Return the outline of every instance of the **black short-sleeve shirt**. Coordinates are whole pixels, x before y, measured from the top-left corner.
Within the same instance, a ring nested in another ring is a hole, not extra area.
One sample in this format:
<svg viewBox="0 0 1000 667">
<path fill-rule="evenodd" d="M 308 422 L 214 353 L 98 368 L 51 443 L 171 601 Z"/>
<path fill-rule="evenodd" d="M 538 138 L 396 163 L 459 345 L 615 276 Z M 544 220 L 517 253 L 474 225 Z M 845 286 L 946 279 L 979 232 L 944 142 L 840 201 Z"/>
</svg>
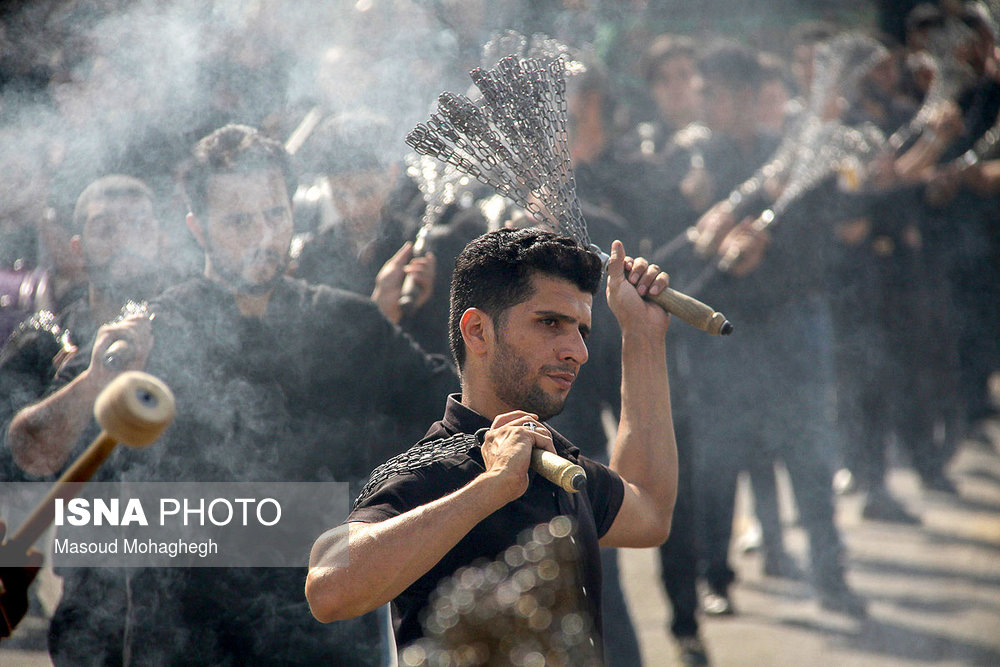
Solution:
<svg viewBox="0 0 1000 667">
<path fill-rule="evenodd" d="M 624 495 L 624 485 L 620 477 L 610 469 L 581 455 L 579 450 L 557 433 L 552 434 L 557 453 L 580 464 L 588 475 L 585 492 L 570 494 L 531 471 L 527 491 L 518 499 L 508 504 L 478 524 L 428 572 L 421 577 L 393 601 L 393 613 L 397 646 L 402 648 L 423 636 L 420 614 L 439 582 L 480 558 L 494 559 L 516 542 L 521 531 L 563 515 L 571 516 L 577 525 L 582 580 L 581 605 L 590 612 L 598 635 L 594 641 L 600 648 L 601 610 L 601 571 L 598 541 L 610 528 L 621 506 Z M 376 523 L 404 513 L 462 488 L 485 470 L 479 445 L 475 445 L 464 451 L 447 455 L 386 479 L 360 500 L 346 522 Z M 448 397 L 444 418 L 432 426 L 424 438 L 416 446 L 461 433 L 473 434 L 491 424 L 489 420 L 461 404 L 458 394 Z"/>
</svg>

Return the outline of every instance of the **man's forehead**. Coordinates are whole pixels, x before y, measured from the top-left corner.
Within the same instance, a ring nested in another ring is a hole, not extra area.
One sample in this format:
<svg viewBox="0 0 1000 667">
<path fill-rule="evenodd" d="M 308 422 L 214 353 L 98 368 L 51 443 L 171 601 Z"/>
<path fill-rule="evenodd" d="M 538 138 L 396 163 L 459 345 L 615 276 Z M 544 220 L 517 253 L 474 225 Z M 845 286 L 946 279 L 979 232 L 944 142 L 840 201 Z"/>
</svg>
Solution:
<svg viewBox="0 0 1000 667">
<path fill-rule="evenodd" d="M 217 205 L 234 206 L 242 202 L 247 204 L 263 201 L 288 200 L 288 195 L 283 176 L 277 169 L 269 169 L 246 172 L 221 173 L 209 175 L 206 187 L 206 193 L 210 202 Z"/>
<path fill-rule="evenodd" d="M 561 306 L 568 309 L 584 308 L 589 318 L 593 303 L 593 295 L 586 291 L 581 289 L 571 281 L 567 279 L 540 273 L 536 273 L 531 278 L 533 293 L 526 302 L 527 308 L 532 311 L 541 306 L 551 310 Z"/>
<path fill-rule="evenodd" d="M 152 212 L 152 202 L 143 195 L 136 194 L 134 195 L 126 195 L 95 198 L 86 204 L 86 220 L 90 221 L 96 217 L 104 215 L 134 215 L 138 213 Z"/>
</svg>

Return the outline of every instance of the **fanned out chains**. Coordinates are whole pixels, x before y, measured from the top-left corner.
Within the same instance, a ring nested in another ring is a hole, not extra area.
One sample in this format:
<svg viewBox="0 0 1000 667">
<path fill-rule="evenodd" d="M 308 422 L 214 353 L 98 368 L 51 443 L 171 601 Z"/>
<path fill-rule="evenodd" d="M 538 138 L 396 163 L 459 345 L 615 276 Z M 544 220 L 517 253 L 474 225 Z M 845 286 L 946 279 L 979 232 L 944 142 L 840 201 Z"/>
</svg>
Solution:
<svg viewBox="0 0 1000 667">
<path fill-rule="evenodd" d="M 524 58 L 508 54 L 491 69 L 475 68 L 469 74 L 482 96 L 475 101 L 463 95 L 446 92 L 439 95 L 437 109 L 426 123 L 420 123 L 406 136 L 406 143 L 418 153 L 434 157 L 475 178 L 530 212 L 541 226 L 570 235 L 585 247 L 591 244 L 577 195 L 569 151 L 567 127 L 566 68 L 564 56 L 552 59 Z"/>
<path fill-rule="evenodd" d="M 852 168 L 867 164 L 884 149 L 885 140 L 879 133 L 868 128 L 849 127 L 838 121 L 822 119 L 823 110 L 829 98 L 851 92 L 876 63 L 888 55 L 888 51 L 873 38 L 857 33 L 844 33 L 821 45 L 816 54 L 815 65 L 816 69 L 809 107 L 799 122 L 783 141 L 768 162 L 729 195 L 728 200 L 736 211 L 746 199 L 753 197 L 769 179 L 780 179 L 784 185 L 782 194 L 764 217 L 770 221 L 779 216 L 798 198 L 834 171 Z"/>
<path fill-rule="evenodd" d="M 956 99 L 960 92 L 975 82 L 976 75 L 970 65 L 956 55 L 960 50 L 960 44 L 974 38 L 973 30 L 956 17 L 947 16 L 941 25 L 932 28 L 929 32 L 927 50 L 933 63 L 935 73 L 921 105 L 910 121 L 899 128 L 890 136 L 888 141 L 893 150 L 898 151 L 914 137 L 924 131 L 928 123 L 945 102 Z"/>
<path fill-rule="evenodd" d="M 379 485 L 389 478 L 414 471 L 436 462 L 465 452 L 479 443 L 476 435 L 461 433 L 450 437 L 439 439 L 416 445 L 375 468 L 354 503 L 354 508 L 371 495 Z"/>
</svg>

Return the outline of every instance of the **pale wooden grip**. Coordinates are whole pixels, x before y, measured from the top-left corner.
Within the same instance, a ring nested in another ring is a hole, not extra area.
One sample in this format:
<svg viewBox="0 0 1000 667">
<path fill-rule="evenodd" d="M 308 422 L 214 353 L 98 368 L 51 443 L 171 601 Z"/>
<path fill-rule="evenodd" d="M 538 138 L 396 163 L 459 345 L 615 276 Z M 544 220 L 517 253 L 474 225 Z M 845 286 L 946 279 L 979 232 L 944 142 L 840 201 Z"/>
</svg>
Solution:
<svg viewBox="0 0 1000 667">
<path fill-rule="evenodd" d="M 10 540 L 11 543 L 28 548 L 36 541 L 52 522 L 55 511 L 55 500 L 60 499 L 67 500 L 74 497 L 110 455 L 117 442 L 103 431 L 53 485 L 45 497 L 35 508 L 30 516 L 24 521 Z"/>
<path fill-rule="evenodd" d="M 74 497 L 110 455 L 119 441 L 135 447 L 150 445 L 172 421 L 175 411 L 174 398 L 171 391 L 163 382 L 151 375 L 135 371 L 120 374 L 99 394 L 95 402 L 95 417 L 103 430 L 73 464 L 60 477 L 9 541 L 29 548 L 53 521 L 56 498 L 66 500 Z"/>
<path fill-rule="evenodd" d="M 692 326 L 710 334 L 719 335 L 728 335 L 732 332 L 733 327 L 722 313 L 717 312 L 707 305 L 693 298 L 675 290 L 668 288 L 657 295 L 647 295 L 647 299 L 652 301 L 668 312 L 678 317 Z"/>
<path fill-rule="evenodd" d="M 532 450 L 531 465 L 532 469 L 551 482 L 569 492 L 574 493 L 580 490 L 586 484 L 586 473 L 582 467 L 547 450 L 535 448 Z"/>
</svg>

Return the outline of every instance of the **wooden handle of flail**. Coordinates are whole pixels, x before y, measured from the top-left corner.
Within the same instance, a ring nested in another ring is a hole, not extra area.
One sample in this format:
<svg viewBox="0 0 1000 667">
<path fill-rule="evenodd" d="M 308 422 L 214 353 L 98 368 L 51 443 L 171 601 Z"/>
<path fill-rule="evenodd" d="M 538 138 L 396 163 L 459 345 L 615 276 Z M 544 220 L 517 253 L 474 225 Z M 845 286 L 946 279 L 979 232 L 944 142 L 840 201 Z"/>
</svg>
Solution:
<svg viewBox="0 0 1000 667">
<path fill-rule="evenodd" d="M 668 312 L 678 317 L 692 326 L 713 335 L 728 335 L 732 333 L 733 326 L 722 313 L 716 311 L 709 306 L 689 296 L 670 288 L 657 295 L 646 295 L 647 299 L 654 302 Z"/>
<path fill-rule="evenodd" d="M 402 284 L 401 293 L 398 304 L 404 315 L 410 315 L 415 309 L 416 303 L 420 295 L 421 289 L 411 274 L 406 274 Z M 418 233 L 413 245 L 413 256 L 414 258 L 423 256 L 427 251 L 427 237 L 428 231 L 426 227 L 422 227 Z"/>
<path fill-rule="evenodd" d="M 574 493 L 582 489 L 586 483 L 586 473 L 582 467 L 547 450 L 536 448 L 532 450 L 531 465 L 532 469 L 549 481 L 569 492 Z"/>
<path fill-rule="evenodd" d="M 656 296 L 647 294 L 644 298 L 655 303 L 669 313 L 675 315 L 693 327 L 714 335 L 730 335 L 733 331 L 733 326 L 724 315 L 698 300 L 671 288 L 668 288 Z M 599 255 L 606 264 L 610 257 L 594 244 L 590 244 L 589 249 Z"/>
<path fill-rule="evenodd" d="M 94 408 L 95 418 L 103 430 L 53 485 L 46 496 L 9 541 L 28 549 L 53 521 L 56 499 L 66 500 L 74 497 L 110 455 L 119 441 L 133 447 L 145 447 L 155 441 L 172 421 L 175 413 L 174 397 L 168 386 L 152 375 L 136 371 L 129 371 L 118 376 L 97 396 Z"/>
</svg>

